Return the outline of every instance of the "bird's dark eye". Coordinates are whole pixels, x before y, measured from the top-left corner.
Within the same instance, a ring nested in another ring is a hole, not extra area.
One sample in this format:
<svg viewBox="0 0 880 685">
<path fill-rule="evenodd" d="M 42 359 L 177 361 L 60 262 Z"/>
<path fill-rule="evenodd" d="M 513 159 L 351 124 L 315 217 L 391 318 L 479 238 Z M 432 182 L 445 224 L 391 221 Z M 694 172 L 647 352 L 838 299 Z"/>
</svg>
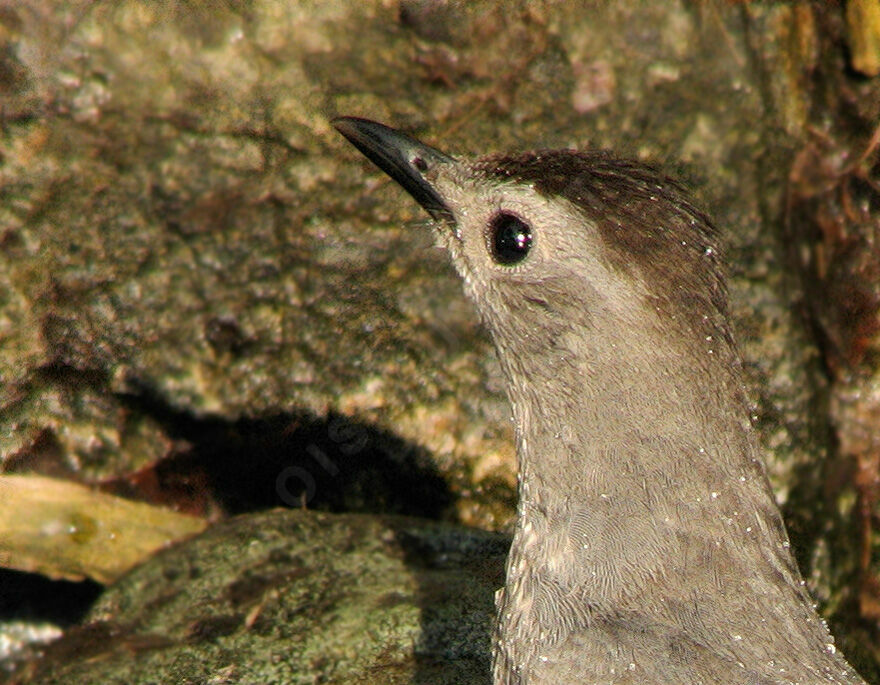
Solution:
<svg viewBox="0 0 880 685">
<path fill-rule="evenodd" d="M 488 229 L 488 246 L 494 260 L 498 263 L 504 265 L 511 265 L 521 262 L 528 254 L 532 244 L 532 235 L 530 226 L 518 217 L 506 212 L 500 212 L 491 219 Z"/>
</svg>

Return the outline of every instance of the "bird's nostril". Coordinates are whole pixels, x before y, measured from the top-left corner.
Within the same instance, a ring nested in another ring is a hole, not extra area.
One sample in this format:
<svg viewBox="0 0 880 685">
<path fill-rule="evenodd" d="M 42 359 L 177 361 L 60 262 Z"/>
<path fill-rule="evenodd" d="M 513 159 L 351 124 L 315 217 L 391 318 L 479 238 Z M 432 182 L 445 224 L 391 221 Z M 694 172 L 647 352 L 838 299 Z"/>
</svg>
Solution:
<svg viewBox="0 0 880 685">
<path fill-rule="evenodd" d="M 423 173 L 428 170 L 428 165 L 422 157 L 415 157 L 412 161 L 412 165 L 418 170 Z"/>
</svg>

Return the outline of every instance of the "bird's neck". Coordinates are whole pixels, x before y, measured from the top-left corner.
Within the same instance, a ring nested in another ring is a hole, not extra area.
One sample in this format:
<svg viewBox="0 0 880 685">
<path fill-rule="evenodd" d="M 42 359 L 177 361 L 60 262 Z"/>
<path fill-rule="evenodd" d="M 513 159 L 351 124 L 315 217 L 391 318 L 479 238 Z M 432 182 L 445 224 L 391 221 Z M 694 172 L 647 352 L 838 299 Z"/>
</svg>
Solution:
<svg viewBox="0 0 880 685">
<path fill-rule="evenodd" d="M 730 546 L 729 553 L 715 555 L 719 563 L 741 565 L 743 573 L 781 574 L 794 586 L 801 580 L 792 561 L 778 509 L 771 495 L 749 419 L 735 350 L 723 339 L 703 335 L 692 344 L 667 336 L 608 336 L 590 346 L 578 345 L 578 356 L 569 354 L 563 340 L 557 340 L 552 363 L 540 368 L 508 370 L 520 461 L 520 500 L 510 566 L 560 570 L 560 581 L 589 596 L 591 586 L 612 604 L 638 587 L 643 605 L 653 591 L 655 600 L 663 601 L 663 586 L 647 581 L 688 567 L 687 555 L 706 545 L 705 553 Z M 701 564 L 698 572 L 712 574 L 711 564 Z M 766 565 L 755 564 L 754 556 L 767 557 Z M 579 331 L 577 340 L 590 339 Z"/>
<path fill-rule="evenodd" d="M 742 498 L 767 499 L 768 491 L 746 405 L 736 352 L 726 342 L 713 339 L 675 348 L 668 340 L 620 336 L 581 350 L 578 356 L 566 354 L 564 345 L 545 369 L 511 375 L 511 396 L 517 433 L 521 480 L 521 499 L 527 511 L 532 505 L 547 509 L 585 505 L 597 497 L 606 502 L 603 508 L 632 501 L 649 501 L 659 517 L 664 505 L 716 511 L 722 490 Z M 549 394 L 542 386 L 556 389 Z"/>
<path fill-rule="evenodd" d="M 613 674 L 633 653 L 681 649 L 694 660 L 710 654 L 721 664 L 767 663 L 766 653 L 802 681 L 814 680 L 816 663 L 827 673 L 849 673 L 845 663 L 833 651 L 829 634 L 816 615 L 789 550 L 783 523 L 770 491 L 746 411 L 735 352 L 722 344 L 676 348 L 643 338 L 592 346 L 585 355 L 571 358 L 557 342 L 560 353 L 547 368 L 507 369 L 516 422 L 520 471 L 520 501 L 504 589 L 499 598 L 499 619 L 496 637 L 496 672 L 536 673 L 554 663 L 566 673 L 577 673 L 589 662 L 596 673 Z M 773 647 L 779 635 L 785 635 L 791 651 L 782 655 Z M 818 655 L 809 665 L 799 663 L 804 654 Z M 712 674 L 681 681 L 712 681 Z"/>
</svg>

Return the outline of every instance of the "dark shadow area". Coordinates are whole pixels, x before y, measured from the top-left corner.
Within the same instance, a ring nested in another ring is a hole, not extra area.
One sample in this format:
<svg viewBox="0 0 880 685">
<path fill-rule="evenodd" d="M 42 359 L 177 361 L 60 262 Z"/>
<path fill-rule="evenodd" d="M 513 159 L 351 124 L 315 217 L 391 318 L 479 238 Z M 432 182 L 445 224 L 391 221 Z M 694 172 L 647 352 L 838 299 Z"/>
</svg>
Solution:
<svg viewBox="0 0 880 685">
<path fill-rule="evenodd" d="M 0 569 L 0 616 L 3 620 L 30 619 L 37 618 L 64 626 L 77 622 L 91 603 L 96 599 L 103 587 L 99 584 L 91 581 L 74 582 L 70 581 L 53 581 L 41 575 L 4 569 Z"/>
<path fill-rule="evenodd" d="M 232 420 L 208 415 L 202 416 L 174 407 L 150 387 L 141 384 L 128 394 L 115 394 L 115 398 L 133 416 L 148 417 L 159 424 L 173 447 L 165 456 L 133 473 L 117 465 L 118 477 L 99 482 L 103 490 L 129 498 L 170 506 L 180 511 L 206 516 L 218 511 L 235 514 L 278 506 L 301 507 L 326 511 L 414 515 L 434 519 L 452 517 L 453 495 L 425 448 L 368 423 L 337 414 L 319 416 L 306 412 L 281 412 Z M 72 471 L 50 433 L 40 436 L 35 446 L 6 461 L 4 472 L 31 472 L 75 480 L 83 475 Z M 41 382 L 74 391 L 88 388 L 99 394 L 106 393 L 110 381 L 103 372 L 75 369 L 61 362 L 43 367 L 39 372 Z"/>
<path fill-rule="evenodd" d="M 155 466 L 155 484 L 160 496 L 179 497 L 198 506 L 203 500 L 218 505 L 230 515 L 278 506 L 301 507 L 325 511 L 401 514 L 437 519 L 450 518 L 453 495 L 425 449 L 369 424 L 338 415 L 321 418 L 306 414 L 278 413 L 263 417 L 228 421 L 211 417 L 201 418 L 169 407 L 157 397 L 146 393 L 122 398 L 132 411 L 142 412 L 160 423 L 169 436 L 182 447 Z M 120 483 L 113 486 L 115 493 L 138 497 L 145 495 Z"/>
<path fill-rule="evenodd" d="M 0 620 L 7 622 L 45 622 L 54 624 L 62 628 L 69 627 L 79 622 L 102 591 L 102 586 L 92 581 L 73 582 L 69 581 L 53 581 L 41 575 L 4 569 L 0 569 Z M 23 662 L 35 656 L 38 645 L 31 645 L 20 650 L 16 650 L 12 661 L 0 661 L 0 683 L 5 682 L 9 670 L 17 663 Z"/>
<path fill-rule="evenodd" d="M 495 618 L 494 594 L 504 583 L 505 563 L 511 539 L 506 534 L 464 529 L 456 536 L 424 535 L 424 529 L 410 529 L 401 524 L 396 531 L 396 541 L 404 553 L 404 559 L 418 583 L 418 602 L 421 612 L 421 632 L 416 649 L 416 668 L 411 685 L 450 685 L 462 683 L 491 683 L 491 636 Z"/>
</svg>

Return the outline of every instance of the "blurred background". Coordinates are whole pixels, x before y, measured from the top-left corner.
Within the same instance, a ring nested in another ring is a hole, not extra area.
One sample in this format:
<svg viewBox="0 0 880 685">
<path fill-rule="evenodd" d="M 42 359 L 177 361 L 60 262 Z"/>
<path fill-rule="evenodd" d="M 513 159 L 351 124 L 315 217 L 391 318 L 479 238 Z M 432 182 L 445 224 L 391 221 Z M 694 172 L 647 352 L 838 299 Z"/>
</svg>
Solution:
<svg viewBox="0 0 880 685">
<path fill-rule="evenodd" d="M 224 677 L 223 682 L 487 682 L 488 626 L 515 503 L 515 455 L 500 374 L 489 342 L 418 207 L 334 132 L 328 119 L 340 114 L 373 117 L 456 155 L 555 147 L 596 147 L 659 163 L 688 186 L 723 230 L 736 329 L 771 478 L 803 575 L 845 654 L 870 682 L 880 683 L 878 513 L 880 494 L 880 2 L 633 2 L 366 0 L 361 2 L 0 0 L 0 682 L 149 682 Z"/>
</svg>

